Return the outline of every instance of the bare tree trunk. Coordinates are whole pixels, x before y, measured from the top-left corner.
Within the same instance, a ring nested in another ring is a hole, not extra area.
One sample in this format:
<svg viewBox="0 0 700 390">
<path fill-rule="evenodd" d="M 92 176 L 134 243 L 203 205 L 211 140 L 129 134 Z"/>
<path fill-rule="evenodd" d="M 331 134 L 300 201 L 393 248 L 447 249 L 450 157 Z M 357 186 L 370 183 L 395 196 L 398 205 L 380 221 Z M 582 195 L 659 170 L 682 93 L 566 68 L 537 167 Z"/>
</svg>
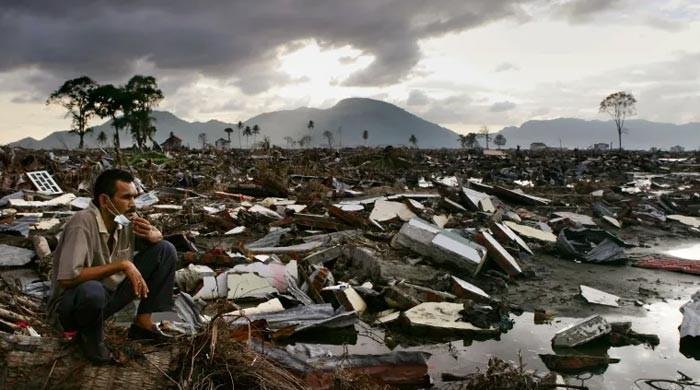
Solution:
<svg viewBox="0 0 700 390">
<path fill-rule="evenodd" d="M 622 149 L 622 129 L 618 127 L 617 130 L 617 139 L 619 143 L 618 145 L 619 145 L 618 149 L 621 153 Z"/>
<path fill-rule="evenodd" d="M 153 150 L 156 150 L 160 152 L 163 152 L 163 150 L 159 143 L 155 141 L 155 140 L 152 135 L 149 134 L 148 138 L 149 138 L 152 143 L 153 147 Z"/>
<path fill-rule="evenodd" d="M 116 156 L 116 161 L 118 165 L 121 163 L 121 159 L 120 142 L 118 131 L 118 130 L 115 129 L 114 138 L 114 145 Z"/>
</svg>

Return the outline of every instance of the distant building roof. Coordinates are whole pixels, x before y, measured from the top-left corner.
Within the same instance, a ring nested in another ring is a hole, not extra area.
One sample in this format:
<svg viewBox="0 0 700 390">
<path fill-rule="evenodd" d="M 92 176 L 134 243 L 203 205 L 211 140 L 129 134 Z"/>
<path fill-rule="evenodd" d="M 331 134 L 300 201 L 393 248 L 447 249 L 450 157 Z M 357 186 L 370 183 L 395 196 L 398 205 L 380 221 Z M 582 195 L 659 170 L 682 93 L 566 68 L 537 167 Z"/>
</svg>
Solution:
<svg viewBox="0 0 700 390">
<path fill-rule="evenodd" d="M 170 132 L 169 138 L 167 139 L 174 138 L 181 141 L 182 139 L 175 135 L 174 132 Z"/>
<path fill-rule="evenodd" d="M 170 147 L 180 147 L 182 143 L 182 139 L 177 136 L 172 132 L 170 132 L 170 136 L 162 143 L 161 142 L 161 146 L 165 148 Z"/>
</svg>

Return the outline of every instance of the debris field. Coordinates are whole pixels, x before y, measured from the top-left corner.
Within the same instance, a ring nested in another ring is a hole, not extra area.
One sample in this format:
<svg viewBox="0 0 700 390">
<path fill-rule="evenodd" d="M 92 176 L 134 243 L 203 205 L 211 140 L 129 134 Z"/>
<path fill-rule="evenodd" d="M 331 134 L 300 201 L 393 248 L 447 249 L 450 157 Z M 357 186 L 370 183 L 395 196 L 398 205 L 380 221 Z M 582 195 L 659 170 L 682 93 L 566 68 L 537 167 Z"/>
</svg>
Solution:
<svg viewBox="0 0 700 390">
<path fill-rule="evenodd" d="M 42 152 L 5 148 L 0 151 L 0 362 L 0 387 L 59 388 L 171 388 L 190 389 L 228 387 L 277 389 L 318 388 L 554 388 L 572 383 L 566 378 L 583 373 L 599 374 L 622 360 L 614 356 L 615 347 L 634 345 L 656 347 L 660 338 L 635 330 L 635 321 L 611 321 L 612 315 L 643 315 L 648 304 L 682 298 L 682 323 L 676 324 L 682 352 L 689 359 L 700 359 L 700 260 L 670 256 L 668 249 L 700 242 L 700 162 L 694 153 L 560 151 L 483 153 L 466 150 L 428 150 L 388 148 L 227 151 L 185 150 L 165 153 L 125 151 L 120 162 L 103 150 Z M 44 320 L 44 302 L 50 291 L 51 254 L 65 221 L 91 201 L 92 179 L 109 166 L 130 170 L 137 179 L 139 213 L 155 224 L 178 250 L 174 312 L 162 314 L 162 327 L 177 338 L 167 345 L 143 345 L 126 340 L 125 333 L 136 306 L 128 307 L 108 323 L 108 342 L 119 357 L 119 365 L 93 366 L 82 358 L 67 334 L 57 334 Z M 522 312 L 533 312 L 535 323 L 557 324 L 557 317 L 576 317 L 578 322 L 559 328 L 551 342 L 555 353 L 538 355 L 548 370 L 537 370 L 494 356 L 484 370 L 465 375 L 454 367 L 431 367 L 430 354 L 415 346 L 461 340 L 492 340 L 510 331 Z M 361 329 L 379 329 L 391 353 L 339 353 L 324 346 L 356 344 Z M 700 370 L 681 378 L 663 379 L 700 387 Z M 605 345 L 605 354 L 590 353 L 590 345 Z"/>
</svg>

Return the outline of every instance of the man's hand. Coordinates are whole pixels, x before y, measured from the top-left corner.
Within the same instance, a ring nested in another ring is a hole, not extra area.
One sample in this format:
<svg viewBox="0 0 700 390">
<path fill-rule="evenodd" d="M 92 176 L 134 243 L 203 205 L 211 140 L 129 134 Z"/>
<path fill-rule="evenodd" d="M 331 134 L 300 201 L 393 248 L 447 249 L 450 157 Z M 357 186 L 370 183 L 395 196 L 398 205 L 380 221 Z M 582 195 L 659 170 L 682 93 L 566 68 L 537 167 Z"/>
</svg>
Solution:
<svg viewBox="0 0 700 390">
<path fill-rule="evenodd" d="M 131 261 L 122 261 L 124 269 L 123 271 L 131 283 L 133 290 L 135 296 L 141 298 L 146 298 L 149 292 L 148 287 L 140 272 L 136 267 Z"/>
<path fill-rule="evenodd" d="M 134 216 L 132 219 L 134 226 L 134 232 L 136 235 L 141 237 L 153 244 L 157 243 L 162 240 L 162 235 L 160 231 L 156 228 L 147 220 L 138 216 Z"/>
</svg>

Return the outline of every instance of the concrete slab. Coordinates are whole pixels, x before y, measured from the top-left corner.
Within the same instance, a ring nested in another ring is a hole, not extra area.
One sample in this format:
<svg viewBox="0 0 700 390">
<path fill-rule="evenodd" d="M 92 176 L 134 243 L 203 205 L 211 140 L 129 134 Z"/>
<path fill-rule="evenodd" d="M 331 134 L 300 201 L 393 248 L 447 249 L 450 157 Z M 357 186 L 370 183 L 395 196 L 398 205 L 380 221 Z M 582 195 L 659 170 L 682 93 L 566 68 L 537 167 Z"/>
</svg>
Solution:
<svg viewBox="0 0 700 390">
<path fill-rule="evenodd" d="M 580 292 L 583 297 L 587 302 L 602 305 L 615 307 L 619 307 L 618 300 L 620 299 L 618 296 L 601 291 L 585 285 L 580 285 Z"/>
<path fill-rule="evenodd" d="M 586 343 L 603 336 L 611 332 L 611 326 L 604 318 L 596 314 L 581 320 L 557 332 L 552 340 L 553 347 L 575 347 Z"/>
<path fill-rule="evenodd" d="M 528 226 L 515 223 L 510 221 L 505 221 L 505 225 L 515 232 L 527 238 L 543 242 L 552 243 L 556 243 L 557 239 L 557 236 L 550 232 L 548 232 Z"/>
</svg>

